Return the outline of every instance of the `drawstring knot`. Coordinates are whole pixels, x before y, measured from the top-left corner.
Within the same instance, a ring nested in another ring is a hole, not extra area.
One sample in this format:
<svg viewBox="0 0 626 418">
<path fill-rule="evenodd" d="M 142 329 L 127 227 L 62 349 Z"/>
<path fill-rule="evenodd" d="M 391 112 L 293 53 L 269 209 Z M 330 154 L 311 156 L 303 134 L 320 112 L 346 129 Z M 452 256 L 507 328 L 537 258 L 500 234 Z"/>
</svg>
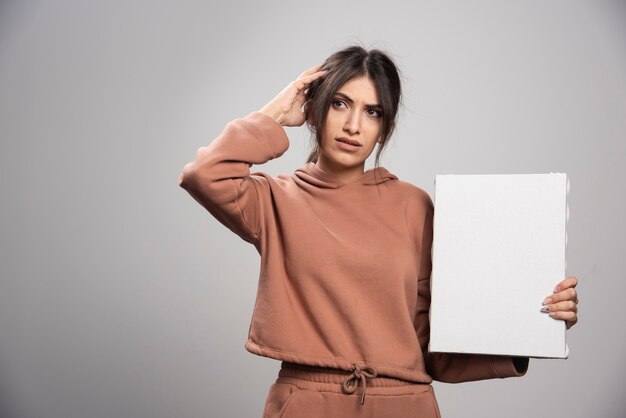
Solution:
<svg viewBox="0 0 626 418">
<path fill-rule="evenodd" d="M 360 403 L 363 405 L 365 400 L 366 384 L 366 378 L 372 378 L 377 376 L 377 373 L 374 368 L 370 367 L 366 367 L 362 368 L 357 365 L 353 363 L 352 368 L 352 374 L 345 379 L 342 384 L 343 390 L 348 393 L 354 393 L 359 383 L 359 379 L 363 386 Z"/>
</svg>

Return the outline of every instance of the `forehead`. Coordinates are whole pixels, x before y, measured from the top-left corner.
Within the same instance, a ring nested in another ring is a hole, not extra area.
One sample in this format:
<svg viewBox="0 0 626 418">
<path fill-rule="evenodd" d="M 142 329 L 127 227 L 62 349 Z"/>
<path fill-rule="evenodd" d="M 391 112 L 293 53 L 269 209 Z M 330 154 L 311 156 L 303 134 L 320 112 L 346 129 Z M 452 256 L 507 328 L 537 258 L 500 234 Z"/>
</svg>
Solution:
<svg viewBox="0 0 626 418">
<path fill-rule="evenodd" d="M 365 76 L 361 76 L 352 79 L 343 84 L 337 91 L 337 93 L 342 93 L 348 96 L 357 103 L 372 104 L 378 104 L 378 97 L 375 86 L 372 80 Z"/>
</svg>

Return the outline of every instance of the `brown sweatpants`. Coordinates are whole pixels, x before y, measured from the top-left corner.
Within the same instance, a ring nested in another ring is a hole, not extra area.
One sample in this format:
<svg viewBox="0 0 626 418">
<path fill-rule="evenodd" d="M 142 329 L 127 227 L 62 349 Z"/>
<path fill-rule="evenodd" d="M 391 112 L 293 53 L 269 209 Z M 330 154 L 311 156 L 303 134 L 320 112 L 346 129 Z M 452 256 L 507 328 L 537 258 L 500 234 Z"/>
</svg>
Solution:
<svg viewBox="0 0 626 418">
<path fill-rule="evenodd" d="M 428 384 L 411 382 L 382 376 L 366 377 L 367 369 L 350 372 L 332 368 L 325 368 L 298 364 L 283 361 L 276 382 L 271 385 L 264 409 L 263 418 L 348 418 L 357 417 L 380 418 L 441 418 L 439 409 L 432 386 Z"/>
</svg>

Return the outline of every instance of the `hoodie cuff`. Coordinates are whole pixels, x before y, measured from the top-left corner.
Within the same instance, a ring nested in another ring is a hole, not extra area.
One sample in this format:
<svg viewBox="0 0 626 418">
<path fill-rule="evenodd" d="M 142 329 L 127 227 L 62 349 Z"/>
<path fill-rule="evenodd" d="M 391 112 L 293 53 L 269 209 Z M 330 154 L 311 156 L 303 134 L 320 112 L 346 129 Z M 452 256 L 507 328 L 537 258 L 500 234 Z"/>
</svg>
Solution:
<svg viewBox="0 0 626 418">
<path fill-rule="evenodd" d="M 529 363 L 529 357 L 509 356 L 499 356 L 493 355 L 491 357 L 494 368 L 497 374 L 500 378 L 517 377 L 525 375 L 528 369 Z"/>
<path fill-rule="evenodd" d="M 254 133 L 255 137 L 259 139 L 267 148 L 269 159 L 273 159 L 281 156 L 289 147 L 289 139 L 282 125 L 270 117 L 258 111 L 253 111 L 243 118 L 246 127 Z"/>
</svg>

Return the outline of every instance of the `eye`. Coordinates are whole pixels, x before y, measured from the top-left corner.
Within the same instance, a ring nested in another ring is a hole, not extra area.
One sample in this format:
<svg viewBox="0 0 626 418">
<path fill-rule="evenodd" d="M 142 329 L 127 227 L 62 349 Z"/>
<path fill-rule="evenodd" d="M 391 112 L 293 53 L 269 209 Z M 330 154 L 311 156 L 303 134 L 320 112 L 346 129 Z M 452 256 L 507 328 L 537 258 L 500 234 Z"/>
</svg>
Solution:
<svg viewBox="0 0 626 418">
<path fill-rule="evenodd" d="M 373 109 L 368 109 L 369 112 L 374 112 L 373 116 L 377 118 L 381 118 L 382 116 L 382 112 L 376 109 L 371 108 Z"/>
<path fill-rule="evenodd" d="M 346 105 L 344 104 L 346 103 L 341 100 L 336 99 L 332 102 L 334 107 L 339 107 L 338 103 L 339 104 L 343 104 Z"/>
</svg>

